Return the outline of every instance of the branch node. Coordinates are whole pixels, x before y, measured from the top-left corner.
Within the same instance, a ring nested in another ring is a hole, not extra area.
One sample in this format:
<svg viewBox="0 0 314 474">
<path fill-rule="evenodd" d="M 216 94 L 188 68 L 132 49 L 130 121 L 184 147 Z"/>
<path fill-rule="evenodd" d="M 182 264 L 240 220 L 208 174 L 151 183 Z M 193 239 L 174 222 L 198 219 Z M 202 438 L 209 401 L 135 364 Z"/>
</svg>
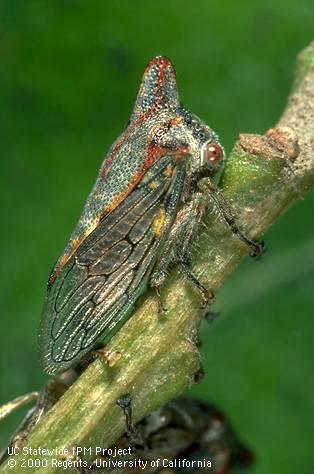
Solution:
<svg viewBox="0 0 314 474">
<path fill-rule="evenodd" d="M 265 135 L 251 134 L 240 134 L 240 145 L 245 152 L 256 155 L 262 158 L 267 159 L 283 160 L 294 159 L 299 155 L 300 149 L 296 133 L 289 127 L 279 127 L 275 128 L 272 128 L 267 131 Z"/>
</svg>

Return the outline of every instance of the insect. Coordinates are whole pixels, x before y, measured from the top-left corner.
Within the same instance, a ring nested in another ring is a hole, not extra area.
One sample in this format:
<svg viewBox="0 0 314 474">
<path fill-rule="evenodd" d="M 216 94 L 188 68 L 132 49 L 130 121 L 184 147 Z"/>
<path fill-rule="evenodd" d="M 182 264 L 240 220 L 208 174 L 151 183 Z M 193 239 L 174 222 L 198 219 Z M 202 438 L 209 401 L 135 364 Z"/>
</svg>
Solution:
<svg viewBox="0 0 314 474">
<path fill-rule="evenodd" d="M 254 461 L 254 456 L 246 445 L 242 443 L 229 421 L 221 410 L 208 401 L 185 397 L 179 397 L 144 418 L 136 427 L 150 449 L 139 454 L 145 459 L 160 459 L 167 472 L 182 472 L 191 473 L 212 472 L 213 474 L 237 472 L 250 466 Z M 151 473 L 155 471 L 151 469 Z"/>
<path fill-rule="evenodd" d="M 133 430 L 142 440 L 142 446 L 136 447 L 131 455 L 117 456 L 123 461 L 127 461 L 124 468 L 115 470 L 110 466 L 110 457 L 106 453 L 98 458 L 87 468 L 80 470 L 84 474 L 88 472 L 104 472 L 110 467 L 111 472 L 122 472 L 126 474 L 134 474 L 138 472 L 143 472 L 150 474 L 165 472 L 173 473 L 177 472 L 194 473 L 210 472 L 218 474 L 224 474 L 246 470 L 254 461 L 254 456 L 237 435 L 225 415 L 213 404 L 203 400 L 181 397 L 172 401 L 155 411 L 139 422 Z M 129 434 L 116 441 L 114 449 L 126 452 L 130 439 Z"/>
<path fill-rule="evenodd" d="M 182 106 L 179 99 L 174 70 L 170 60 L 164 57 L 155 57 L 146 68 L 130 121 L 125 131 L 114 143 L 104 161 L 93 189 L 87 200 L 78 223 L 63 253 L 57 262 L 49 278 L 47 296 L 39 332 L 39 343 L 41 363 L 47 373 L 54 374 L 76 365 L 86 354 L 96 347 L 107 342 L 128 318 L 136 301 L 149 285 L 158 291 L 166 279 L 167 271 L 171 263 L 176 263 L 189 280 L 200 289 L 205 304 L 211 296 L 191 272 L 188 262 L 190 244 L 212 197 L 233 232 L 250 247 L 252 255 L 259 255 L 263 246 L 246 238 L 237 228 L 233 218 L 222 196 L 218 191 L 213 180 L 221 171 L 224 158 L 224 151 L 215 132 L 197 117 Z"/>
<path fill-rule="evenodd" d="M 136 453 L 140 457 L 149 461 L 153 459 L 160 459 L 163 466 L 170 472 L 200 472 L 227 473 L 245 469 L 253 463 L 253 455 L 250 451 L 239 439 L 225 415 L 214 405 L 206 401 L 185 397 L 179 397 L 152 413 L 141 421 L 136 427 L 149 447 L 148 450 Z M 148 472 L 157 472 L 151 466 L 151 462 L 148 462 Z M 209 469 L 206 461 L 212 462 Z"/>
</svg>

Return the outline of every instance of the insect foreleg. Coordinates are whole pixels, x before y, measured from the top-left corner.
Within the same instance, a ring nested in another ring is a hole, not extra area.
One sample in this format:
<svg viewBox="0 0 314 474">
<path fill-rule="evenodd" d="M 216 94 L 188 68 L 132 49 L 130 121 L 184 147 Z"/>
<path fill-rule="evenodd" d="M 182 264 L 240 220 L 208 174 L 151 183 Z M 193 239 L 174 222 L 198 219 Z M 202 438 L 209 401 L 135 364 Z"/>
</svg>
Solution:
<svg viewBox="0 0 314 474">
<path fill-rule="evenodd" d="M 263 241 L 255 242 L 250 239 L 243 234 L 238 227 L 235 221 L 235 219 L 229 205 L 225 199 L 221 191 L 212 181 L 206 180 L 199 184 L 205 190 L 206 186 L 212 200 L 216 205 L 219 212 L 226 222 L 230 228 L 233 234 L 237 236 L 250 250 L 250 256 L 257 259 L 261 256 L 265 248 Z"/>
</svg>

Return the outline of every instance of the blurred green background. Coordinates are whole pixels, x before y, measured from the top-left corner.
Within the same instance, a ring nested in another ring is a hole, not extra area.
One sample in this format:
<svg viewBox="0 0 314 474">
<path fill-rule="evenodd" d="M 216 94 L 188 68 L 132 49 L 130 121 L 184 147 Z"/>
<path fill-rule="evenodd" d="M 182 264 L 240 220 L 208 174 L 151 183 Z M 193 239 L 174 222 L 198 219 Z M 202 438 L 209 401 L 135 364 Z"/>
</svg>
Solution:
<svg viewBox="0 0 314 474">
<path fill-rule="evenodd" d="M 0 4 L 0 60 L 1 232 L 1 330 L 0 334 L 1 402 L 38 388 L 46 378 L 39 368 L 36 351 L 36 336 L 48 275 L 75 224 L 107 149 L 127 123 L 143 70 L 149 59 L 158 54 L 168 55 L 175 65 L 183 103 L 215 129 L 229 151 L 239 132 L 263 132 L 278 121 L 291 86 L 296 55 L 314 38 L 314 6 L 312 0 L 258 1 L 148 1 L 2 0 Z M 266 236 L 269 251 L 258 265 L 248 259 L 229 280 L 219 295 L 216 307 L 222 311 L 221 318 L 203 329 L 203 355 L 207 378 L 191 392 L 218 403 L 230 417 L 242 437 L 255 450 L 257 462 L 251 473 L 307 474 L 314 471 L 313 380 L 314 227 L 313 214 L 314 196 L 309 195 L 282 218 Z M 21 416 L 21 412 L 0 425 L 1 445 Z"/>
</svg>

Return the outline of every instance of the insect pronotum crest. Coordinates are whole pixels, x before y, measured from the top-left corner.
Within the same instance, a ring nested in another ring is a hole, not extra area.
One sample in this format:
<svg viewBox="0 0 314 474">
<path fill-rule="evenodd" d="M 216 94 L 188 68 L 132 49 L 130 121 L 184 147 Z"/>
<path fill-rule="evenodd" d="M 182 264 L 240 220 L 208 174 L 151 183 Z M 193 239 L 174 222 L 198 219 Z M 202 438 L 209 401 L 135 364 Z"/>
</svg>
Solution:
<svg viewBox="0 0 314 474">
<path fill-rule="evenodd" d="M 49 278 L 47 296 L 39 332 L 39 343 L 41 363 L 45 371 L 51 374 L 57 373 L 77 364 L 88 352 L 107 342 L 128 319 L 137 300 L 149 285 L 159 288 L 164 281 L 170 264 L 185 261 L 190 243 L 202 217 L 209 196 L 203 196 L 204 204 L 200 206 L 198 202 L 202 194 L 196 185 L 200 180 L 211 179 L 221 168 L 223 161 L 223 150 L 215 133 L 207 125 L 181 105 L 179 98 L 173 66 L 167 57 L 155 57 L 146 68 L 130 121 L 126 129 L 111 147 L 101 166 L 97 180 L 88 198 L 76 227 Z"/>
</svg>

